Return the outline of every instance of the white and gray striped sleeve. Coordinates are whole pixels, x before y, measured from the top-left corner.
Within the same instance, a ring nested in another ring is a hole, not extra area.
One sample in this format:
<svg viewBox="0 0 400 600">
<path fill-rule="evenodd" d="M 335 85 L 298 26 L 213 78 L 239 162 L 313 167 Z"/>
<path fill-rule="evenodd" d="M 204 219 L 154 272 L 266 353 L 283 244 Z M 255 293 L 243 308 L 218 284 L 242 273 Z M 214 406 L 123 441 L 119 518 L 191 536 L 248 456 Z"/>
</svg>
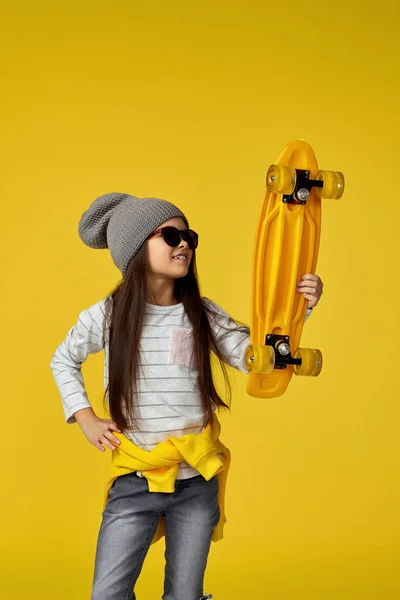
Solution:
<svg viewBox="0 0 400 600">
<path fill-rule="evenodd" d="M 104 317 L 105 301 L 101 300 L 95 304 L 79 313 L 77 322 L 70 329 L 65 338 L 57 348 L 54 353 L 50 364 L 57 387 L 61 396 L 64 413 L 67 423 L 71 424 L 77 421 L 73 415 L 79 409 L 91 407 L 84 384 L 83 376 L 81 372 L 82 364 L 87 358 L 89 353 L 93 354 L 101 351 L 104 347 L 103 325 Z"/>
<path fill-rule="evenodd" d="M 246 350 L 250 342 L 250 330 L 248 326 L 242 326 L 236 323 L 232 317 L 217 304 L 208 298 L 202 297 L 203 302 L 212 308 L 217 314 L 210 319 L 210 324 L 216 337 L 217 345 L 223 356 L 223 360 L 229 365 L 247 374 L 248 372 L 245 366 L 245 356 Z"/>
</svg>

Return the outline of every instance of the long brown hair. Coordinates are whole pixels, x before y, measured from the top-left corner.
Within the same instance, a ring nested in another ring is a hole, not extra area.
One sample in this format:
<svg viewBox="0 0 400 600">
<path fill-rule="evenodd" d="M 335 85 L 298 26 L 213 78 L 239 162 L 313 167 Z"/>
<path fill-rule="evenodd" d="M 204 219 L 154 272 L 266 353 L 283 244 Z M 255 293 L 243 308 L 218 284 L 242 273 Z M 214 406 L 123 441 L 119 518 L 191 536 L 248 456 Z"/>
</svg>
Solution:
<svg viewBox="0 0 400 600">
<path fill-rule="evenodd" d="M 146 249 L 144 243 L 130 262 L 124 277 L 107 297 L 104 328 L 109 327 L 109 355 L 108 384 L 103 397 L 104 408 L 111 418 L 121 430 L 130 428 L 132 423 L 136 426 L 135 417 L 136 416 L 134 398 L 137 394 L 136 382 L 139 365 L 139 345 L 145 308 L 146 297 Z M 232 390 L 226 364 L 218 347 L 209 319 L 216 316 L 213 310 L 202 301 L 197 278 L 196 259 L 196 252 L 194 249 L 187 276 L 175 279 L 174 294 L 177 302 L 182 302 L 188 318 L 192 325 L 194 338 L 194 349 L 198 374 L 198 380 L 204 415 L 204 427 L 212 416 L 212 402 L 217 409 L 230 407 L 230 403 Z M 223 401 L 216 390 L 212 376 L 211 359 L 211 352 L 217 357 L 224 377 L 225 387 L 228 391 L 228 405 Z M 248 331 L 248 325 L 236 320 L 239 330 Z M 109 408 L 106 404 L 107 392 L 109 400 Z M 228 330 L 221 335 L 230 334 Z"/>
</svg>

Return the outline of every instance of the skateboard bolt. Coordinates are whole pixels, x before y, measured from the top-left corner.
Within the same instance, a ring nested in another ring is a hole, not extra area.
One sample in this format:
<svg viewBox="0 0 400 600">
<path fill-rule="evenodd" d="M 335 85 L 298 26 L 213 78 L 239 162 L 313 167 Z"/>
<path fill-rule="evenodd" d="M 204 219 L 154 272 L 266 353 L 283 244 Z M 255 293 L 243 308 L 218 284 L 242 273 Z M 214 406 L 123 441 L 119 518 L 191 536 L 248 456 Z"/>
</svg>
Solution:
<svg viewBox="0 0 400 600">
<path fill-rule="evenodd" d="M 300 188 L 296 193 L 296 195 L 298 199 L 304 201 L 305 199 L 306 201 L 309 196 L 309 191 L 305 188 Z"/>
<path fill-rule="evenodd" d="M 282 343 L 279 343 L 277 348 L 279 353 L 282 355 L 286 356 L 287 355 L 290 353 L 290 346 L 289 344 L 285 342 L 280 342 Z"/>
</svg>

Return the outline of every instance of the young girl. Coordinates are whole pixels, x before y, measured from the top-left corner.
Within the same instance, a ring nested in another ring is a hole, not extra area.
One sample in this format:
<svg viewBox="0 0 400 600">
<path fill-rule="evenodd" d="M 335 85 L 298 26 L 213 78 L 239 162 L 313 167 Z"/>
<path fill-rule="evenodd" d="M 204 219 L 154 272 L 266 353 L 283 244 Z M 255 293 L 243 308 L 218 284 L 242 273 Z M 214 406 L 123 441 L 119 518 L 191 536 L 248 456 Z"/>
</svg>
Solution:
<svg viewBox="0 0 400 600">
<path fill-rule="evenodd" d="M 165 535 L 165 572 L 163 600 L 204 600 L 213 595 L 203 595 L 203 581 L 211 542 L 223 537 L 225 484 L 230 462 L 230 452 L 219 439 L 220 424 L 214 410 L 229 407 L 218 394 L 213 382 L 210 351 L 218 358 L 231 399 L 231 390 L 225 363 L 245 373 L 245 353 L 250 341 L 249 327 L 233 320 L 220 306 L 200 294 L 196 268 L 197 235 L 181 210 L 169 202 L 156 198 L 140 198 L 120 193 L 109 193 L 97 198 L 79 220 L 79 234 L 83 242 L 93 248 L 108 248 L 114 263 L 122 272 L 122 279 L 109 295 L 83 311 L 53 355 L 51 367 L 60 394 L 67 423 L 77 422 L 88 441 L 101 451 L 108 447 L 112 452 L 111 477 L 106 487 L 102 517 L 97 543 L 91 599 L 136 600 L 134 588 L 150 545 Z M 111 419 L 100 419 L 94 412 L 86 394 L 81 368 L 88 355 L 104 349 L 104 408 Z M 302 292 L 310 299 L 306 319 L 322 292 L 322 283 L 316 275 L 306 275 Z"/>
</svg>

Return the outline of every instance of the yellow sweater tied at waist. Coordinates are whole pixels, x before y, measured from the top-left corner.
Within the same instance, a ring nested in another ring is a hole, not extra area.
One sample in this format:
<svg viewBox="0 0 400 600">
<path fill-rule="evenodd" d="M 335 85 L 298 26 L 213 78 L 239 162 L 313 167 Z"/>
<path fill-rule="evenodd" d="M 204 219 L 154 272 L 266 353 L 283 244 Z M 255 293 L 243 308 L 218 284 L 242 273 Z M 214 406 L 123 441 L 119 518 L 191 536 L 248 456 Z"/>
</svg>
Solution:
<svg viewBox="0 0 400 600">
<path fill-rule="evenodd" d="M 219 421 L 214 411 L 213 419 L 209 420 L 203 432 L 198 434 L 188 433 L 179 438 L 171 436 L 149 451 L 140 448 L 123 434 L 115 431 L 112 433 L 121 441 L 112 452 L 110 480 L 107 482 L 104 496 L 103 511 L 105 507 L 109 496 L 109 491 L 118 476 L 140 470 L 148 482 L 149 492 L 157 492 L 172 493 L 175 489 L 175 481 L 180 462 L 185 461 L 208 481 L 216 474 L 219 482 L 218 503 L 220 510 L 220 518 L 212 536 L 212 541 L 216 542 L 223 538 L 223 528 L 226 521 L 225 510 L 225 497 L 226 481 L 229 469 L 231 457 L 230 451 L 219 439 L 221 426 Z M 161 514 L 158 526 L 152 545 L 165 535 L 164 519 Z M 216 455 L 221 452 L 220 458 Z"/>
</svg>

